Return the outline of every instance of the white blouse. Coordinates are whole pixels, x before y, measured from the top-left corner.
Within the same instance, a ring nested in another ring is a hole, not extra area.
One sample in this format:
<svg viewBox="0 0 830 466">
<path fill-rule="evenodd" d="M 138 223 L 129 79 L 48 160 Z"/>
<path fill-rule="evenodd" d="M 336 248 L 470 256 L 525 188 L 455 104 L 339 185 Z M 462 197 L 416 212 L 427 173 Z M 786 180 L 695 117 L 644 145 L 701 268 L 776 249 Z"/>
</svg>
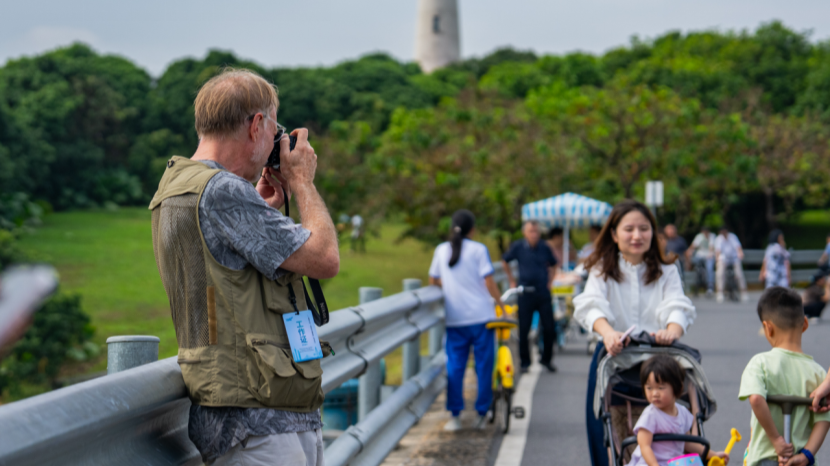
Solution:
<svg viewBox="0 0 830 466">
<path fill-rule="evenodd" d="M 609 324 L 617 331 L 624 332 L 633 325 L 637 326 L 632 334 L 636 334 L 641 331 L 654 332 L 667 328 L 668 323 L 675 323 L 681 326 L 684 331 L 693 323 L 696 316 L 696 310 L 690 299 L 684 293 L 678 270 L 674 264 L 662 265 L 662 276 L 655 282 L 645 286 L 646 265 L 642 263 L 635 266 L 629 263 L 620 255 L 618 260 L 622 278 L 620 282 L 602 278 L 599 266 L 593 266 L 583 292 L 574 299 L 575 310 L 574 317 L 585 329 L 592 332 L 595 321 L 600 318 L 606 318 Z"/>
</svg>

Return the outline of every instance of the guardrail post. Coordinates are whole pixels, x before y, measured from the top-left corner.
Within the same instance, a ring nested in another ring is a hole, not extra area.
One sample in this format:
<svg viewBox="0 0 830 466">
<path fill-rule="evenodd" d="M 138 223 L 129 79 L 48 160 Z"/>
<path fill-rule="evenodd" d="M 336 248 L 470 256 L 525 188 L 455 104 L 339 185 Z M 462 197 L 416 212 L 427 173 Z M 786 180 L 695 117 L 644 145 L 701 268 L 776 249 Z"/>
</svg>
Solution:
<svg viewBox="0 0 830 466">
<path fill-rule="evenodd" d="M 158 361 L 159 346 L 160 338 L 153 336 L 115 336 L 107 339 L 107 375 L 119 372 L 152 362 Z"/>
<path fill-rule="evenodd" d="M 403 358 L 402 378 L 404 382 L 418 374 L 420 370 L 420 335 L 413 340 L 403 344 Z M 419 279 L 403 279 L 403 291 L 413 291 L 421 288 L 423 282 Z"/>
<path fill-rule="evenodd" d="M 358 410 L 358 420 L 361 421 L 380 403 L 380 388 L 382 383 L 381 376 L 381 367 L 380 362 L 368 365 L 364 374 L 359 377 Z M 359 287 L 359 301 L 362 304 L 382 298 L 382 288 L 370 287 Z"/>
</svg>

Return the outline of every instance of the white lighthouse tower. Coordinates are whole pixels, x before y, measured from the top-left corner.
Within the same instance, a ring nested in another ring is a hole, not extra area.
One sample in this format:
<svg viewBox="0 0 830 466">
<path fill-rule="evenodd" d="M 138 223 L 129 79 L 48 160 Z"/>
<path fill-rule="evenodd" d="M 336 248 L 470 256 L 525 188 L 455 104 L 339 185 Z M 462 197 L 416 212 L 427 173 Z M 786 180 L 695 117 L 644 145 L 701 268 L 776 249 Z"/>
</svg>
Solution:
<svg viewBox="0 0 830 466">
<path fill-rule="evenodd" d="M 428 73 L 460 59 L 460 43 L 458 11 L 457 0 L 419 0 L 418 20 L 416 32 L 416 48 L 415 52 L 416 60 L 421 66 L 424 72 Z"/>
</svg>

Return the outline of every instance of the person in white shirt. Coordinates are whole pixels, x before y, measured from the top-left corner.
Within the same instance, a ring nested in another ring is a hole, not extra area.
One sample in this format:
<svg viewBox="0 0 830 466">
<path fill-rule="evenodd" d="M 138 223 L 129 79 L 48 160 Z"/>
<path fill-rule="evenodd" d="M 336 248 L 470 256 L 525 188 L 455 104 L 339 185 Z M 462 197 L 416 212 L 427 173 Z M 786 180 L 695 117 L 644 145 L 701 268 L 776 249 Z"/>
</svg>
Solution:
<svg viewBox="0 0 830 466">
<path fill-rule="evenodd" d="M 486 323 L 496 319 L 495 305 L 502 306 L 499 290 L 493 278 L 494 271 L 487 246 L 470 239 L 474 233 L 475 217 L 469 210 L 459 210 L 453 214 L 451 240 L 441 244 L 436 248 L 429 272 L 429 284 L 443 287 L 446 317 L 446 345 L 448 381 L 446 406 L 453 416 L 443 428 L 449 432 L 461 429 L 460 412 L 464 409 L 463 388 L 463 379 L 471 346 L 473 351 L 478 384 L 478 393 L 475 408 L 479 415 L 475 428 L 484 429 L 487 415 L 492 399 L 492 377 L 495 355 L 495 336 L 493 330 L 486 328 Z"/>
<path fill-rule="evenodd" d="M 729 232 L 726 226 L 722 226 L 716 239 L 714 245 L 716 257 L 716 298 L 717 302 L 724 302 L 724 285 L 727 266 L 731 264 L 741 293 L 741 301 L 748 301 L 747 287 L 742 267 L 742 261 L 744 257 L 743 249 L 739 240 L 735 234 Z"/>
<path fill-rule="evenodd" d="M 716 237 L 707 226 L 703 226 L 700 233 L 697 234 L 693 240 L 691 247 L 686 251 L 687 259 L 691 263 L 695 264 L 701 262 L 705 264 L 707 283 L 707 296 L 711 297 L 713 293 L 715 277 L 714 271 L 715 253 L 714 245 Z"/>
<path fill-rule="evenodd" d="M 595 250 L 585 263 L 589 276 L 583 292 L 574 299 L 575 310 L 574 317 L 586 330 L 593 331 L 602 336 L 591 362 L 586 400 L 586 420 L 590 455 L 593 466 L 608 465 L 607 451 L 603 441 L 603 424 L 594 416 L 593 403 L 597 367 L 603 348 L 612 355 L 618 355 L 629 340 L 622 341 L 623 332 L 634 325 L 634 334 L 644 331 L 649 332 L 659 345 L 669 345 L 682 336 L 697 316 L 691 300 L 685 296 L 677 267 L 664 258 L 657 240 L 657 223 L 649 209 L 639 202 L 628 200 L 615 205 L 596 243 Z"/>
</svg>

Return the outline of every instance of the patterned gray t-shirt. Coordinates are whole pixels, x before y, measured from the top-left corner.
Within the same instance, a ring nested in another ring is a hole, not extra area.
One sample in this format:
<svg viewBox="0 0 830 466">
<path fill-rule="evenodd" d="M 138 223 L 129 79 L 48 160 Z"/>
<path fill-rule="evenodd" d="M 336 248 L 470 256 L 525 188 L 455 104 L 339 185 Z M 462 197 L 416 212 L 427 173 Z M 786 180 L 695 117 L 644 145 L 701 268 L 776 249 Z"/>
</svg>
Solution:
<svg viewBox="0 0 830 466">
<path fill-rule="evenodd" d="M 221 265 L 239 271 L 249 263 L 271 280 L 285 272 L 278 267 L 308 240 L 310 232 L 267 204 L 249 181 L 226 171 L 215 175 L 207 185 L 199 205 L 199 222 L 209 251 Z M 322 427 L 319 410 L 311 413 L 298 413 L 262 408 L 210 407 L 191 405 L 189 417 L 189 436 L 206 462 L 216 459 L 250 436 L 261 436 L 281 433 L 310 431 Z M 224 169 L 219 163 L 212 161 L 200 161 L 211 168 Z"/>
</svg>

